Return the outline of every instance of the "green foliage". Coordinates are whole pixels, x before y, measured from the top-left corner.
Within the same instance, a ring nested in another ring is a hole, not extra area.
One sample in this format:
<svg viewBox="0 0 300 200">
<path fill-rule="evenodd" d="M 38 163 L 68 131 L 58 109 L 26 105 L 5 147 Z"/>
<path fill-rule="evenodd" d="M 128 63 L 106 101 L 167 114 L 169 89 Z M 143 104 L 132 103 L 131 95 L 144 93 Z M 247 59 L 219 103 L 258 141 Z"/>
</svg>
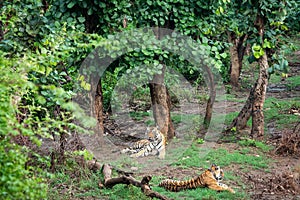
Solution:
<svg viewBox="0 0 300 200">
<path fill-rule="evenodd" d="M 83 156 L 84 159 L 87 160 L 92 160 L 94 156 L 92 153 L 85 149 L 84 150 L 76 151 L 73 152 L 75 156 L 76 155 Z"/>
<path fill-rule="evenodd" d="M 28 148 L 18 146 L 14 141 L 16 137 L 26 137 L 34 145 L 41 145 L 40 137 L 53 138 L 54 135 L 67 134 L 76 129 L 82 132 L 86 131 L 72 123 L 75 117 L 82 118 L 82 113 L 74 106 L 67 102 L 73 97 L 74 82 L 79 63 L 87 52 L 91 49 L 93 41 L 89 47 L 85 42 L 98 40 L 98 37 L 75 33 L 75 28 L 67 30 L 67 23 L 51 23 L 44 15 L 43 6 L 40 1 L 31 1 L 15 1 L 12 5 L 8 0 L 1 9 L 1 19 L 6 32 L 0 43 L 0 49 L 7 53 L 0 51 L 1 67 L 1 103 L 0 107 L 1 119 L 0 123 L 1 127 L 0 136 L 1 148 L 0 159 L 1 187 L 0 196 L 4 199 L 46 199 L 47 187 L 40 176 L 44 173 L 37 166 L 33 167 L 28 164 Z M 47 158 L 40 156 L 34 152 L 30 152 L 31 156 L 31 163 L 49 167 Z M 76 111 L 74 115 L 69 111 Z"/>
<path fill-rule="evenodd" d="M 257 44 L 254 44 L 252 47 L 253 56 L 257 59 L 258 59 L 262 56 L 263 56 L 265 52 L 261 46 Z"/>
<path fill-rule="evenodd" d="M 26 147 L 21 147 L 13 143 L 14 138 L 20 135 L 28 136 L 33 141 L 39 141 L 34 136 L 35 132 L 31 129 L 32 121 L 27 119 L 25 122 L 29 128 L 26 128 L 16 120 L 16 104 L 26 88 L 30 88 L 30 83 L 26 81 L 24 71 L 17 68 L 13 70 L 14 60 L 12 59 L 7 59 L 3 58 L 4 53 L 0 51 L 0 69 L 2 74 L 0 78 L 0 135 L 0 195 L 2 199 L 41 199 L 45 198 L 47 187 L 43 180 L 37 172 L 39 170 L 30 166 L 25 167 L 28 160 L 27 156 L 28 152 Z"/>
<path fill-rule="evenodd" d="M 278 62 L 278 63 L 273 64 L 269 69 L 268 67 L 268 72 L 270 75 L 275 73 L 278 74 L 280 73 L 278 72 L 281 72 L 286 74 L 288 71 L 288 61 L 284 58 L 282 57 Z"/>
<path fill-rule="evenodd" d="M 204 139 L 200 138 L 197 139 L 197 144 L 202 144 L 206 141 Z"/>
<path fill-rule="evenodd" d="M 47 188 L 38 174 L 39 167 L 25 166 L 28 160 L 28 150 L 13 143 L 16 136 L 23 136 L 29 139 L 33 144 L 40 145 L 40 138 L 52 138 L 56 135 L 71 134 L 76 130 L 81 133 L 87 131 L 72 123 L 76 120 L 84 118 L 83 124 L 89 127 L 95 121 L 87 120 L 82 110 L 70 103 L 75 93 L 90 89 L 89 81 L 77 76 L 82 62 L 95 47 L 100 47 L 99 58 L 110 57 L 116 61 L 110 65 L 103 78 L 104 109 L 109 109 L 115 87 L 123 76 L 133 83 L 142 85 L 156 74 L 161 74 L 161 70 L 166 66 L 176 70 L 190 80 L 202 84 L 205 76 L 205 70 L 199 67 L 208 63 L 214 65 L 213 73 L 221 73 L 224 80 L 228 80 L 229 63 L 227 35 L 227 31 L 234 32 L 238 37 L 249 33 L 250 42 L 253 46 L 254 59 L 271 49 L 279 49 L 282 40 L 277 35 L 298 30 L 297 17 L 299 13 L 298 4 L 291 0 L 278 3 L 273 0 L 263 1 L 221 1 L 209 2 L 204 0 L 196 1 L 169 0 L 165 1 L 140 0 L 132 2 L 124 0 L 119 1 L 67 0 L 54 1 L 28 0 L 11 0 L 1 3 L 0 14 L 1 29 L 0 54 L 0 68 L 1 72 L 0 83 L 0 174 L 0 196 L 5 199 L 44 199 Z M 87 181 L 75 179 L 61 171 L 51 183 L 50 199 L 56 199 L 55 187 L 62 183 L 69 183 L 70 191 L 74 188 L 84 188 L 77 191 L 79 196 L 92 195 L 100 198 L 109 196 L 113 199 L 144 198 L 140 191 L 133 187 L 119 186 L 111 190 L 99 190 L 97 186 L 97 176 L 85 172 L 79 175 L 93 177 Z M 223 149 L 206 154 L 205 160 L 220 160 L 221 164 L 252 162 L 258 167 L 263 167 L 265 163 L 252 155 L 244 155 L 243 159 L 240 152 L 228 152 Z M 286 113 L 290 107 L 299 104 L 289 102 L 287 105 L 280 101 L 275 104 L 267 103 L 266 120 L 276 120 L 282 124 L 288 119 L 293 122 L 299 118 Z M 267 18 L 265 40 L 256 37 L 256 31 L 252 24 L 258 12 Z M 179 163 L 187 167 L 201 162 L 198 147 L 191 147 Z M 152 30 L 145 31 L 137 27 L 153 27 L 173 29 L 182 34 L 173 33 L 159 40 Z M 287 64 L 284 57 L 280 57 L 277 51 L 272 61 L 274 70 L 286 70 Z M 133 91 L 133 98 L 144 98 L 149 91 L 147 87 Z M 166 86 L 178 84 L 173 76 L 166 76 Z M 195 198 L 199 189 L 186 194 L 178 193 L 181 197 Z M 36 156 L 34 162 L 45 162 L 49 166 L 49 158 Z M 173 120 L 179 123 L 192 116 L 173 116 Z M 254 145 L 260 148 L 265 148 L 260 143 L 247 141 L 242 145 Z M 131 113 L 132 117 L 142 119 L 147 113 Z M 89 159 L 93 156 L 83 151 L 74 153 Z M 296 87 L 298 83 L 296 78 L 289 78 L 291 88 Z M 203 193 L 207 193 L 207 197 L 217 195 L 209 190 L 204 189 Z M 227 118 L 227 123 L 233 118 L 234 113 Z M 230 198 L 225 194 L 220 194 L 220 198 Z M 66 194 L 66 198 L 73 198 L 72 194 Z M 247 154 L 250 147 L 242 152 Z M 199 139 L 197 146 L 203 144 Z M 187 40 L 182 36 L 189 36 Z M 154 124 L 153 120 L 147 122 Z M 138 31 L 128 31 L 134 29 Z M 274 110 L 280 108 L 278 112 Z"/>
<path fill-rule="evenodd" d="M 1 19 L 6 23 L 2 23 L 8 26 L 4 28 L 9 30 L 6 34 L 1 46 L 5 50 L 17 54 L 23 54 L 28 50 L 34 50 L 34 44 L 42 37 L 49 32 L 49 27 L 45 26 L 48 22 L 46 18 L 42 15 L 42 5 L 40 1 L 28 0 L 23 1 L 5 1 L 1 10 Z"/>
<path fill-rule="evenodd" d="M 77 29 L 83 32 L 85 31 L 91 33 L 98 33 L 102 35 L 107 35 L 112 32 L 122 30 L 122 22 L 124 18 L 127 18 L 129 24 L 133 21 L 131 15 L 133 11 L 132 8 L 132 4 L 128 1 L 124 0 L 120 1 L 101 1 L 101 2 L 90 0 L 81 0 L 83 1 L 70 0 L 52 1 L 48 2 L 52 5 L 46 15 L 56 21 L 62 21 L 67 22 L 74 25 Z"/>
<path fill-rule="evenodd" d="M 0 190 L 1 198 L 5 200 L 14 199 L 42 199 L 46 197 L 47 191 L 47 186 L 42 178 L 36 177 L 34 168 L 24 168 L 27 161 L 26 151 L 20 147 L 13 145 L 9 139 L 9 136 L 5 136 L 8 138 L 1 139 L 0 144 L 0 177 L 1 175 L 0 184 Z"/>
</svg>

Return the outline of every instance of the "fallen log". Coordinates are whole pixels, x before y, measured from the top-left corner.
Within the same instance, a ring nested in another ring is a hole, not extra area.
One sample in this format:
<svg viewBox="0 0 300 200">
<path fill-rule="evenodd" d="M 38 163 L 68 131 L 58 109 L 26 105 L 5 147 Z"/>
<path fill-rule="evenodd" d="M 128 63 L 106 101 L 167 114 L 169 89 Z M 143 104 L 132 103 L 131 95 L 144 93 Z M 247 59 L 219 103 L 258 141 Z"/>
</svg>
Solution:
<svg viewBox="0 0 300 200">
<path fill-rule="evenodd" d="M 170 199 L 154 191 L 150 188 L 149 183 L 152 178 L 151 176 L 147 176 L 143 177 L 141 181 L 138 181 L 131 176 L 123 175 L 119 177 L 115 178 L 111 178 L 112 170 L 111 166 L 107 165 L 109 164 L 104 164 L 102 168 L 102 172 L 104 176 L 104 187 L 109 188 L 111 188 L 118 184 L 123 184 L 130 185 L 130 184 L 141 188 L 141 190 L 145 195 L 149 197 L 154 198 L 154 197 L 163 200 L 168 200 Z M 102 185 L 103 184 L 99 184 L 100 188 Z"/>
</svg>

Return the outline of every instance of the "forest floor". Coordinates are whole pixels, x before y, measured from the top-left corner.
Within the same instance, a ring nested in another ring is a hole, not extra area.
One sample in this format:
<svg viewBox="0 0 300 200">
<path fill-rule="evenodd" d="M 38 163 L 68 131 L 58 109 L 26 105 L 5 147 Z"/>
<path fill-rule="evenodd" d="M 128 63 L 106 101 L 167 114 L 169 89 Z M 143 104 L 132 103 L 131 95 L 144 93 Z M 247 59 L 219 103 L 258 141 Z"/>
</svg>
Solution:
<svg viewBox="0 0 300 200">
<path fill-rule="evenodd" d="M 283 134 L 290 135 L 293 133 L 293 128 L 296 127 L 297 123 L 288 124 L 285 126 L 276 127 L 276 120 L 272 120 L 267 122 L 265 143 L 273 147 L 275 149 L 264 153 L 266 158 L 271 160 L 267 169 L 255 169 L 255 168 L 243 170 L 243 167 L 239 164 L 232 163 L 228 166 L 224 167 L 225 172 L 227 171 L 240 177 L 239 181 L 243 183 L 243 188 L 234 181 L 230 181 L 228 184 L 249 194 L 251 199 L 266 199 L 270 200 L 287 199 L 300 199 L 300 162 L 299 155 L 287 155 L 286 152 L 279 152 L 283 155 L 277 154 L 276 149 L 281 143 Z M 287 100 L 300 97 L 300 85 L 298 81 L 291 86 L 290 79 L 300 79 L 300 63 L 291 63 L 288 78 L 284 78 L 280 76 L 273 75 L 275 80 L 270 79 L 267 95 L 266 99 Z M 183 180 L 187 177 L 195 177 L 195 171 L 201 171 L 198 167 L 197 169 L 166 165 L 158 171 L 151 172 L 151 176 L 160 176 L 176 178 L 176 179 Z M 226 113 L 234 112 L 238 112 L 243 106 L 248 94 L 247 90 L 242 91 L 233 91 L 231 95 L 235 96 L 233 101 L 227 100 L 226 109 Z M 225 143 L 221 140 L 213 145 L 213 149 L 224 149 L 230 152 L 237 150 L 241 150 L 241 145 L 234 143 Z M 285 111 L 292 115 L 298 115 L 300 123 L 300 107 L 291 107 L 289 111 Z M 249 127 L 242 131 L 242 135 L 246 135 L 250 133 L 250 128 Z M 193 114 L 194 108 L 189 111 L 185 110 L 187 114 Z M 139 176 L 149 175 L 149 172 L 145 173 L 140 173 Z M 300 125 L 298 124 L 296 131 L 300 133 Z M 249 73 L 245 76 L 250 76 L 255 77 L 255 75 Z M 296 54 L 300 56 L 300 52 L 296 52 Z M 201 166 L 201 162 L 197 165 Z"/>
<path fill-rule="evenodd" d="M 204 166 L 209 166 L 213 161 L 222 166 L 225 172 L 225 179 L 224 183 L 234 188 L 237 192 L 245 195 L 235 197 L 231 196 L 227 197 L 220 197 L 216 194 L 205 198 L 199 197 L 175 197 L 175 199 L 264 199 L 268 200 L 287 199 L 300 199 L 300 168 L 299 149 L 294 149 L 296 152 L 291 152 L 292 147 L 287 148 L 284 146 L 284 138 L 288 140 L 293 133 L 297 137 L 299 143 L 300 131 L 300 63 L 294 62 L 290 65 L 289 77 L 283 77 L 280 75 L 272 75 L 270 81 L 267 91 L 267 95 L 265 107 L 266 113 L 266 121 L 265 128 L 266 136 L 262 146 L 247 137 L 252 130 L 248 127 L 240 133 L 235 133 L 231 136 L 221 137 L 210 146 L 210 142 L 199 142 L 194 143 L 194 151 L 195 155 L 181 154 L 168 162 L 163 163 L 154 159 L 143 158 L 133 163 L 130 159 L 126 169 L 133 171 L 135 177 L 141 177 L 146 175 L 150 175 L 156 178 L 154 182 L 158 183 L 161 178 L 173 178 L 181 180 L 199 175 L 204 170 Z M 99 155 L 95 154 L 96 159 L 100 157 L 104 158 L 101 162 L 110 163 L 110 159 L 113 163 L 116 159 L 124 159 L 124 157 L 119 157 L 120 150 L 126 146 L 132 140 L 143 137 L 143 133 L 148 125 L 154 124 L 149 119 L 149 115 L 142 112 L 129 118 L 123 117 L 116 119 L 106 121 L 106 133 L 105 138 L 109 140 L 112 144 L 105 147 L 105 152 L 99 150 Z M 226 113 L 233 113 L 231 117 L 225 119 L 226 124 L 240 111 L 249 93 L 249 88 L 237 91 L 229 90 L 229 93 L 226 104 Z M 183 111 L 189 116 L 187 120 L 180 119 L 187 123 L 181 127 L 180 123 L 176 124 L 179 134 L 187 127 L 194 124 L 192 117 L 198 113 L 205 110 L 191 106 Z M 113 199 L 121 197 L 110 197 L 113 192 L 108 192 L 100 197 L 96 195 L 77 197 L 73 196 L 66 199 Z M 250 71 L 242 75 L 242 85 L 251 85 L 255 80 L 255 73 Z M 80 137 L 87 148 L 94 153 L 98 151 L 90 148 L 97 146 L 90 136 Z M 201 149 L 207 145 L 218 154 L 216 157 L 209 155 L 199 156 Z M 184 151 L 190 143 L 180 148 L 177 142 L 172 148 L 180 149 L 176 152 Z M 224 110 L 224 105 L 221 100 L 215 103 L 219 110 Z M 222 155 L 223 152 L 238 156 L 233 158 Z M 300 52 L 295 52 L 296 60 L 300 60 Z M 124 165 L 117 162 L 110 164 L 114 164 L 118 167 L 124 167 Z M 296 141 L 291 141 L 295 148 L 299 147 Z M 192 164 L 189 164 L 189 159 L 195 159 Z M 189 131 L 195 131 L 195 127 L 191 127 Z M 246 159 L 254 159 L 252 164 Z M 131 197 L 122 197 L 124 199 L 134 199 Z M 244 155 L 244 160 L 237 160 Z M 243 143 L 239 142 L 236 138 L 245 142 Z M 227 171 L 230 178 L 226 178 Z M 264 151 L 264 147 L 270 148 Z M 76 190 L 71 192 L 75 194 Z M 157 166 L 153 164 L 157 162 Z M 163 193 L 167 195 L 170 193 Z"/>
</svg>

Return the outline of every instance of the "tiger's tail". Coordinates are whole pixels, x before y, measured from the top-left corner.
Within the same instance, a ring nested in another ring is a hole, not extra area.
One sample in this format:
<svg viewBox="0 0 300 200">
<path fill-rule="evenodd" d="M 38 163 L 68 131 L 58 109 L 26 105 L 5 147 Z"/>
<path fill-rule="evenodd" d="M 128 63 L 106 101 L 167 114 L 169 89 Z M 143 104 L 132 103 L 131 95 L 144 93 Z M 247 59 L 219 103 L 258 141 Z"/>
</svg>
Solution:
<svg viewBox="0 0 300 200">
<path fill-rule="evenodd" d="M 198 178 L 183 181 L 167 179 L 159 183 L 159 186 L 165 188 L 167 190 L 173 191 L 175 192 L 186 189 L 193 189 L 203 185 L 202 184 L 200 178 L 201 177 L 196 177 Z"/>
</svg>

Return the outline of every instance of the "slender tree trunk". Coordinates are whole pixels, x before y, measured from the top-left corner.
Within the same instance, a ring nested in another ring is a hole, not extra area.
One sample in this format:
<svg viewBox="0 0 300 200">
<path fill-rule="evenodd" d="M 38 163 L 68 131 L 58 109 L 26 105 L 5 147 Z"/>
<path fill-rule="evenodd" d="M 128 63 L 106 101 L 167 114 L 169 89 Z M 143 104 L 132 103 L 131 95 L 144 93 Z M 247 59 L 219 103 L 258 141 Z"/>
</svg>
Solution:
<svg viewBox="0 0 300 200">
<path fill-rule="evenodd" d="M 264 133 L 264 119 L 263 108 L 265 100 L 267 84 L 268 84 L 268 63 L 266 51 L 263 56 L 260 57 L 258 61 L 260 68 L 259 76 L 258 79 L 256 87 L 254 93 L 254 99 L 252 109 L 252 128 L 251 133 L 252 137 L 257 138 L 259 139 L 263 137 Z M 258 31 L 258 33 L 261 39 L 262 42 L 263 40 L 264 32 L 264 17 L 258 14 L 255 24 Z M 263 47 L 263 41 L 262 44 L 261 44 Z"/>
<path fill-rule="evenodd" d="M 245 40 L 246 42 L 247 36 L 246 34 L 245 34 L 240 37 L 236 37 L 238 36 L 233 32 L 228 32 L 228 41 L 233 45 L 231 46 L 230 47 L 230 58 L 231 62 L 230 75 L 230 81 L 231 85 L 235 87 L 239 87 L 239 79 L 242 67 L 242 63 L 246 47 L 243 44 Z"/>
<path fill-rule="evenodd" d="M 206 133 L 211 121 L 212 115 L 213 105 L 215 101 L 216 95 L 216 90 L 215 86 L 214 79 L 213 75 L 210 69 L 208 67 L 206 71 L 207 75 L 207 79 L 209 84 L 208 87 L 210 91 L 210 95 L 206 106 L 206 112 L 203 123 L 205 132 Z"/>
<path fill-rule="evenodd" d="M 227 131 L 229 131 L 233 128 L 235 128 L 237 132 L 238 131 L 243 129 L 246 127 L 247 123 L 251 116 L 252 112 L 252 107 L 254 99 L 254 90 L 256 87 L 256 82 L 255 85 L 251 90 L 248 98 L 244 106 L 241 111 L 240 111 L 238 115 L 227 128 Z"/>
<path fill-rule="evenodd" d="M 165 135 L 167 141 L 171 139 L 175 136 L 175 132 L 173 124 L 171 118 L 170 110 L 171 108 L 171 101 L 170 96 L 165 85 L 164 84 L 164 76 L 166 68 L 164 64 L 162 69 L 161 74 L 156 74 L 150 82 L 149 85 L 152 105 L 154 118 L 155 122 L 159 127 L 161 132 Z M 158 27 L 157 27 L 153 29 L 155 35 L 157 39 L 161 39 L 163 35 L 162 30 Z"/>
<path fill-rule="evenodd" d="M 266 90 L 268 82 L 268 68 L 267 53 L 260 57 L 258 61 L 260 68 L 259 75 L 253 88 L 251 89 L 250 94 L 243 108 L 238 115 L 227 129 L 227 130 L 231 130 L 234 126 L 237 131 L 242 129 L 245 127 L 248 120 L 252 115 L 252 125 L 251 136 L 258 139 L 262 138 L 264 134 L 264 119 L 263 108 L 266 94 Z M 258 31 L 261 41 L 263 41 L 264 29 L 264 20 L 263 16 L 258 15 L 256 20 L 255 25 Z"/>
<path fill-rule="evenodd" d="M 153 113 L 156 125 L 158 125 L 162 133 L 166 136 L 167 140 L 171 139 L 174 137 L 175 133 L 173 125 L 171 120 L 170 109 L 171 101 L 170 103 L 170 98 L 168 94 L 166 86 L 164 84 L 164 80 L 165 66 L 164 66 L 161 74 L 155 74 L 153 78 L 149 85 L 150 90 Z"/>
<path fill-rule="evenodd" d="M 3 28 L 3 23 L 0 19 L 0 41 L 2 41 L 4 37 L 3 29 L 4 27 Z M 0 6 L 1 6 L 1 5 L 0 4 Z"/>
<path fill-rule="evenodd" d="M 99 139 L 100 145 L 103 141 L 104 127 L 103 120 L 104 122 L 103 111 L 103 97 L 102 88 L 101 79 L 100 79 L 94 91 L 95 91 L 94 111 L 94 116 L 96 117 L 97 121 L 97 125 L 95 129 L 97 135 Z"/>
<path fill-rule="evenodd" d="M 167 97 L 168 113 L 168 132 L 167 137 L 168 139 L 172 139 L 175 135 L 175 129 L 171 119 L 171 115 L 170 111 L 171 107 L 171 98 L 167 88 L 166 87 Z"/>
</svg>

